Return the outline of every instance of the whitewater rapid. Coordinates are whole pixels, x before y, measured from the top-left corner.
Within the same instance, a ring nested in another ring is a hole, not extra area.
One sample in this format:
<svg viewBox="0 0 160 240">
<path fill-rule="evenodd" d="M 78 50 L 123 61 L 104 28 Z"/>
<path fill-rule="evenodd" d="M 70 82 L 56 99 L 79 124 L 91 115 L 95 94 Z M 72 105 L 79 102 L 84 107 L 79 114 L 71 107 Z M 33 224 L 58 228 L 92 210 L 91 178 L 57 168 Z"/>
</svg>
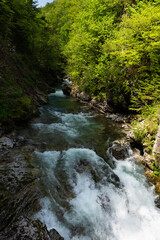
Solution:
<svg viewBox="0 0 160 240">
<path fill-rule="evenodd" d="M 104 147 L 106 147 L 106 159 L 96 153 L 94 144 L 92 147 L 92 141 L 98 140 L 103 132 L 103 124 L 95 122 L 95 114 L 81 111 L 73 112 L 68 111 L 62 106 L 70 99 L 63 95 L 62 91 L 58 90 L 55 94 L 50 94 L 51 105 L 41 109 L 42 122 L 32 124 L 31 127 L 36 133 L 52 142 L 57 138 L 62 145 L 60 150 L 51 149 L 44 151 L 35 151 L 35 163 L 42 172 L 41 179 L 46 193 L 44 198 L 40 199 L 41 210 L 33 216 L 37 218 L 47 225 L 48 230 L 54 228 L 63 236 L 65 240 L 118 240 L 160 240 L 160 211 L 155 205 L 155 200 L 157 197 L 154 191 L 154 187 L 148 184 L 143 173 L 143 169 L 135 163 L 132 150 L 128 147 L 125 160 L 117 160 L 112 155 L 112 143 L 106 145 L 110 136 L 106 135 Z M 44 121 L 46 114 L 51 121 Z M 108 163 L 113 162 L 114 168 Z M 63 150 L 63 140 L 66 144 Z"/>
</svg>

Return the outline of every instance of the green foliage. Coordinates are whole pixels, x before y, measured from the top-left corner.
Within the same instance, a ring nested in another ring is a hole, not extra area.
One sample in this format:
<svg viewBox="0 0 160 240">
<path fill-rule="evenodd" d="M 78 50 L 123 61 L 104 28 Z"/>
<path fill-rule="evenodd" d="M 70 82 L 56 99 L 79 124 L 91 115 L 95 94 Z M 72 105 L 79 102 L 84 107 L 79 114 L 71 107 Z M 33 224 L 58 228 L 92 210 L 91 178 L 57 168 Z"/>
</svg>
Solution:
<svg viewBox="0 0 160 240">
<path fill-rule="evenodd" d="M 3 84 L 5 83 L 4 87 L 0 87 L 0 109 L 1 107 L 0 116 L 0 121 L 7 121 L 13 119 L 18 119 L 26 117 L 30 108 L 31 108 L 31 101 L 29 97 L 25 94 L 24 95 L 20 87 L 16 86 L 17 85 L 11 87 L 9 84 L 4 81 Z"/>
<path fill-rule="evenodd" d="M 113 2 L 104 0 L 91 1 L 87 0 L 89 1 L 82 2 L 82 6 L 75 18 L 71 28 L 70 36 L 69 40 L 64 49 L 64 54 L 67 60 L 67 66 L 66 70 L 69 76 L 72 80 L 77 82 L 80 86 L 82 85 L 85 91 L 91 94 L 89 95 L 96 96 L 102 93 L 102 94 L 106 92 L 106 80 L 104 70 L 105 72 L 106 68 L 102 62 L 103 49 L 102 47 L 105 41 L 112 37 L 113 30 L 116 26 L 118 19 L 117 15 L 114 11 L 115 7 L 119 5 L 119 9 L 122 9 L 122 5 L 117 2 Z"/>
<path fill-rule="evenodd" d="M 155 166 L 153 166 L 153 174 L 159 177 L 160 177 L 160 170 Z"/>
<path fill-rule="evenodd" d="M 54 66 L 61 67 L 65 67 L 65 71 L 70 78 L 79 85 L 82 90 L 87 92 L 92 96 L 112 96 L 112 100 L 115 106 L 126 103 L 126 106 L 135 111 L 141 111 L 144 107 L 160 100 L 160 72 L 159 68 L 160 60 L 160 27 L 159 23 L 160 15 L 160 9 L 159 0 L 151 1 L 113 0 L 80 1 L 72 0 L 57 0 L 42 9 L 42 13 L 45 17 L 49 31 L 48 40 L 48 44 L 52 50 L 51 54 L 55 55 L 58 60 Z"/>
</svg>

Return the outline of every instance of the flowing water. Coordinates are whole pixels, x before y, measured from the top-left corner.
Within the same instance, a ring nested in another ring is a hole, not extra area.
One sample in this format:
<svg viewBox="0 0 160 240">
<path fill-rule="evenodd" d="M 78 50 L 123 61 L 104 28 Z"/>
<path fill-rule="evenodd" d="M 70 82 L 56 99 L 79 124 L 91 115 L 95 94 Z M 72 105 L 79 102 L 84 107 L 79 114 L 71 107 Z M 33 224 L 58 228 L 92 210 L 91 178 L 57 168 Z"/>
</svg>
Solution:
<svg viewBox="0 0 160 240">
<path fill-rule="evenodd" d="M 49 95 L 49 104 L 40 108 L 41 116 L 33 122 L 28 133 L 29 137 L 38 142 L 37 149 L 34 155 L 34 163 L 37 168 L 41 169 L 42 174 L 41 179 L 41 189 L 45 196 L 40 200 L 41 210 L 33 217 L 39 219 L 46 224 L 49 230 L 54 228 L 63 236 L 65 240 L 137 240 L 160 240 L 160 211 L 155 205 L 155 199 L 154 188 L 148 184 L 143 174 L 142 168 L 135 163 L 132 151 L 128 147 L 125 160 L 116 160 L 112 155 L 112 142 L 124 136 L 123 130 L 121 126 L 107 119 L 103 116 L 91 110 L 86 106 L 79 103 L 73 98 L 65 96 L 59 88 L 55 93 Z"/>
</svg>

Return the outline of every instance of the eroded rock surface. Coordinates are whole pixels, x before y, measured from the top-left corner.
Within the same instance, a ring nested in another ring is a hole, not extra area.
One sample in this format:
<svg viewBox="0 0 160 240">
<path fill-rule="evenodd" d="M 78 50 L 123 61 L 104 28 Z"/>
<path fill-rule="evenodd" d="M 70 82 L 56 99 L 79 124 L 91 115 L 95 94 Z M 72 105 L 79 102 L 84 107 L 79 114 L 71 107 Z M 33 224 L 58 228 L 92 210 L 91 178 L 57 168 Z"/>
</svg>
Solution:
<svg viewBox="0 0 160 240">
<path fill-rule="evenodd" d="M 7 228 L 1 237 L 1 240 L 44 240 L 63 240 L 63 239 L 56 230 L 53 229 L 50 231 L 47 230 L 46 225 L 45 225 L 39 220 L 34 220 L 24 216 L 21 216 Z"/>
<path fill-rule="evenodd" d="M 54 230 L 50 234 L 47 230 L 46 226 L 38 220 L 34 220 L 30 218 L 40 209 L 38 200 L 43 196 L 40 187 L 39 183 L 41 174 L 39 169 L 33 167 L 31 155 L 35 149 L 34 143 L 28 140 L 21 136 L 15 137 L 14 135 L 12 138 L 8 137 L 4 137 L 0 139 L 0 240 L 19 240 L 23 239 L 30 240 L 28 239 L 37 240 L 62 240 L 61 236 Z"/>
</svg>

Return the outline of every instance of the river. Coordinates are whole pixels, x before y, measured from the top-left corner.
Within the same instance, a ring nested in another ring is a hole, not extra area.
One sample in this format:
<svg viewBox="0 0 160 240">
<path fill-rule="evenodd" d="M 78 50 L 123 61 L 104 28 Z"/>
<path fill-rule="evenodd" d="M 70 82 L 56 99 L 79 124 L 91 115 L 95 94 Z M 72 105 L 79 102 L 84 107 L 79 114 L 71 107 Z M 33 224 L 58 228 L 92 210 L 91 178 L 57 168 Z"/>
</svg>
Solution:
<svg viewBox="0 0 160 240">
<path fill-rule="evenodd" d="M 117 160 L 112 155 L 112 144 L 114 140 L 123 138 L 125 134 L 121 125 L 113 122 L 107 119 L 102 115 L 92 110 L 87 106 L 78 102 L 74 98 L 66 96 L 62 93 L 61 89 L 58 88 L 55 93 L 49 95 L 49 104 L 42 106 L 40 109 L 41 114 L 39 118 L 35 119 L 28 130 L 23 134 L 35 141 L 40 142 L 34 154 L 33 161 L 36 168 L 41 170 L 41 185 L 40 187 L 44 197 L 40 200 L 41 210 L 36 213 L 32 218 L 37 218 L 47 225 L 48 230 L 54 228 L 63 236 L 65 240 L 125 240 L 160 240 L 160 211 L 155 205 L 155 198 L 154 187 L 148 184 L 143 173 L 143 169 L 135 163 L 132 151 L 128 146 L 126 153 L 126 160 Z"/>
</svg>

